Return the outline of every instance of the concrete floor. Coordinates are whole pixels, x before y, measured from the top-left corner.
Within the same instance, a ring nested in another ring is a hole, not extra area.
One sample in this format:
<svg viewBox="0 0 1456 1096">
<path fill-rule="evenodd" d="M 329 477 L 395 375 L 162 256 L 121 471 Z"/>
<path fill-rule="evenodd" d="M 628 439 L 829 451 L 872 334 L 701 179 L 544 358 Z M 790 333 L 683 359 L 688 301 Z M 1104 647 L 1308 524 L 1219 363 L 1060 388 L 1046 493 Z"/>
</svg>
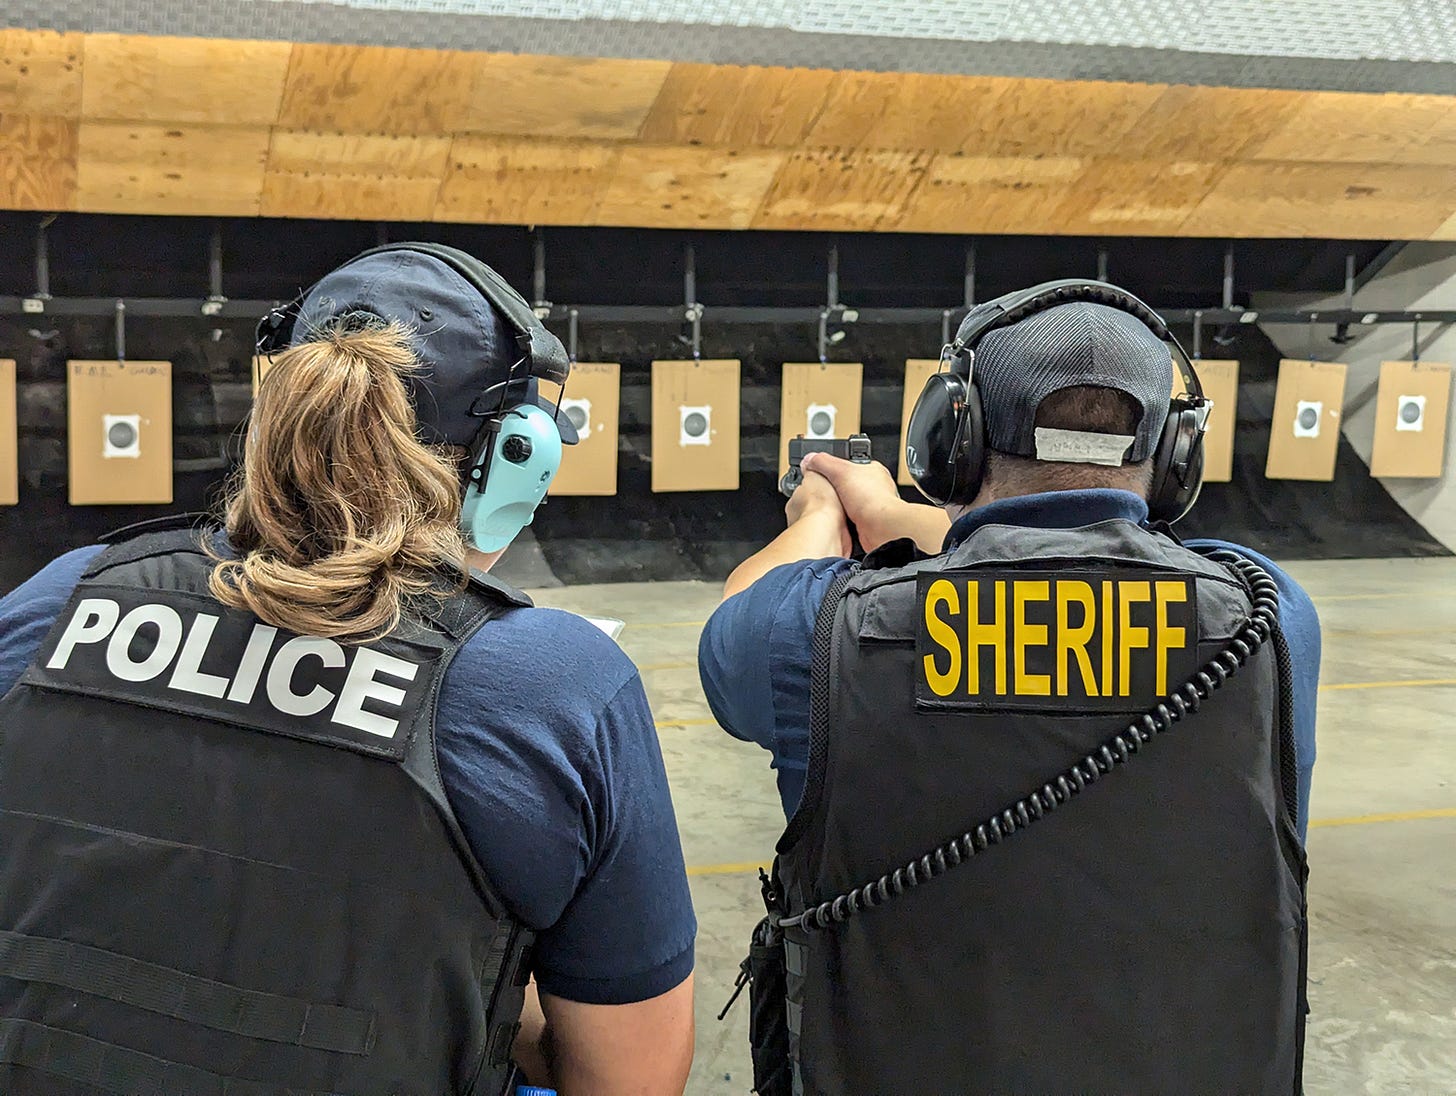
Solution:
<svg viewBox="0 0 1456 1096">
<path fill-rule="evenodd" d="M 1287 567 L 1316 600 L 1324 628 L 1324 659 L 1310 833 L 1311 1015 L 1306 1058 L 1306 1091 L 1313 1096 L 1456 1093 L 1456 735 L 1449 715 L 1456 698 L 1456 559 L 1296 563 Z M 765 752 L 731 739 L 714 724 L 700 691 L 695 662 L 698 631 L 719 597 L 717 587 L 699 582 L 538 589 L 538 603 L 627 620 L 620 642 L 642 671 L 660 729 L 700 926 L 697 955 L 697 1056 L 688 1091 L 693 1096 L 748 1093 L 751 1083 L 746 1046 L 748 1008 L 743 1001 L 723 1024 L 716 1021 L 761 908 L 753 869 L 768 862 L 783 820 Z"/>
</svg>

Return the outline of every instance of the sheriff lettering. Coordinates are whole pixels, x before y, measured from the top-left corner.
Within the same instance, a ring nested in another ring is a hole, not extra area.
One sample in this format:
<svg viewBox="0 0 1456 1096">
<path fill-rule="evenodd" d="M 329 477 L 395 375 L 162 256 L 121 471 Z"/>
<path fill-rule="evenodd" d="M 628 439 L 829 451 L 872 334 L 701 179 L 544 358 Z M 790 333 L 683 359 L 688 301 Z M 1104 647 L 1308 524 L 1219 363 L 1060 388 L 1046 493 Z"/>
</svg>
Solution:
<svg viewBox="0 0 1456 1096">
<path fill-rule="evenodd" d="M 1081 711 L 1134 711 L 1148 708 L 1197 671 L 1196 583 L 1189 575 L 1126 568 L 1088 572 L 956 571 L 918 575 L 919 623 L 917 649 L 916 701 L 918 706 Z"/>
</svg>

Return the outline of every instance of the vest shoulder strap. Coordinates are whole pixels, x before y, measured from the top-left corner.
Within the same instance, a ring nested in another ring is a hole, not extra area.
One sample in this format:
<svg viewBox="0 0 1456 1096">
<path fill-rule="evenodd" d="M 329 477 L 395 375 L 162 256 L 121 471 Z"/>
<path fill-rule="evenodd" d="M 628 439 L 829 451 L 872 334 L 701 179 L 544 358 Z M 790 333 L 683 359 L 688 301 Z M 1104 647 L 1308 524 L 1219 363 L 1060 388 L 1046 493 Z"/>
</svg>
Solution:
<svg viewBox="0 0 1456 1096">
<path fill-rule="evenodd" d="M 118 544 L 148 533 L 159 532 L 181 529 L 199 528 L 209 524 L 216 524 L 206 512 L 185 512 L 180 514 L 164 516 L 130 524 L 108 532 L 98 538 L 98 542 L 104 544 Z"/>
<path fill-rule="evenodd" d="M 183 552 L 204 555 L 203 539 L 213 531 L 208 525 L 205 515 L 194 514 L 162 519 L 138 524 L 106 535 L 100 541 L 107 546 L 92 562 L 83 574 L 82 581 L 94 579 L 109 569 L 155 557 Z"/>
</svg>

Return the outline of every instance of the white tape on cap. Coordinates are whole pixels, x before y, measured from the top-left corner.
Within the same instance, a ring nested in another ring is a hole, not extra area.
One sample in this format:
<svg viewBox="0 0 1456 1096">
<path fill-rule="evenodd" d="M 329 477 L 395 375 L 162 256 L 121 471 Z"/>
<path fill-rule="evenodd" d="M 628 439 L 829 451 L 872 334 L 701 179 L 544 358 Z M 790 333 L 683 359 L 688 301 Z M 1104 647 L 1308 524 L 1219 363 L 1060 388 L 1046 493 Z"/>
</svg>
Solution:
<svg viewBox="0 0 1456 1096">
<path fill-rule="evenodd" d="M 1135 440 L 1134 436 L 1043 428 L 1035 428 L 1036 459 L 1043 461 L 1094 464 L 1108 466 L 1121 466 L 1125 455 Z"/>
</svg>

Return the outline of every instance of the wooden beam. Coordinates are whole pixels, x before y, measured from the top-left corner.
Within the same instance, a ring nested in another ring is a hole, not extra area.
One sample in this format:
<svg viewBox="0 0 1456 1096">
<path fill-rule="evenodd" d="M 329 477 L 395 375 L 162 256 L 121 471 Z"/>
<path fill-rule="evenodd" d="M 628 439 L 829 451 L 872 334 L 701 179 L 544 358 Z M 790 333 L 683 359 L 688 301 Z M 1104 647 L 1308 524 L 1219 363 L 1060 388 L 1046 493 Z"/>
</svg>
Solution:
<svg viewBox="0 0 1456 1096">
<path fill-rule="evenodd" d="M 1287 123 L 1300 104 L 1305 93 L 1285 90 L 1232 88 L 1177 85 L 1163 91 L 1131 130 L 1118 141 L 1118 152 L 1133 158 L 1184 161 L 1224 161 L 1244 158 L 1249 149 L 1256 148 Z"/>
<path fill-rule="evenodd" d="M 664 61 L 498 54 L 477 55 L 468 106 L 459 128 L 462 132 L 535 137 L 563 137 L 621 139 L 636 137 L 659 94 L 672 65 Z"/>
<path fill-rule="evenodd" d="M 752 224 L 755 228 L 872 230 L 901 221 L 909 202 L 926 175 L 930 154 L 888 150 L 806 149 L 794 153 L 777 177 Z"/>
<path fill-rule="evenodd" d="M 985 81 L 968 81 L 960 77 L 922 74 L 847 72 L 838 75 L 823 110 L 807 136 L 807 143 L 817 146 L 954 152 L 974 143 L 978 127 L 1003 90 L 1001 85 Z"/>
<path fill-rule="evenodd" d="M 647 142 L 736 147 L 754 146 L 791 147 L 801 144 L 822 108 L 836 75 L 833 71 L 679 63 L 672 65 L 641 130 L 640 137 Z"/>
<path fill-rule="evenodd" d="M 700 64 L 336 45 L 0 30 L 0 207 L 111 212 L 666 227 L 1072 234 L 1456 239 L 1456 96 L 1366 94 Z"/>
<path fill-rule="evenodd" d="M 661 146 L 623 145 L 596 212 L 596 223 L 610 225 L 691 228 L 748 228 L 755 214 L 788 155 L 782 150 L 746 150 Z"/>
<path fill-rule="evenodd" d="M 83 121 L 80 128 L 77 180 L 77 207 L 94 212 L 235 216 L 258 215 L 270 134 L 266 127 L 240 127 L 172 126 Z"/>
<path fill-rule="evenodd" d="M 1456 166 L 1456 97 L 1396 94 L 1364 95 L 1336 92 L 1303 92 L 1285 124 L 1252 150 L 1252 158 L 1263 160 L 1373 164 L 1424 164 Z"/>
<path fill-rule="evenodd" d="M 1376 164 L 1253 163 L 1232 165 L 1182 225 L 1184 235 L 1207 235 L 1373 239 L 1422 239 L 1438 229 L 1456 204 L 1456 173 L 1437 167 Z"/>
<path fill-rule="evenodd" d="M 71 119 L 10 113 L 0 115 L 0 207 L 21 210 L 63 211 L 75 208 L 77 195 L 77 123 Z"/>
<path fill-rule="evenodd" d="M 883 227 L 904 231 L 946 233 L 995 232 L 1014 225 L 1017 232 L 1032 233 L 1056 232 L 1062 206 L 1075 182 L 1086 171 L 1087 159 L 1076 157 L 1021 158 L 945 155 L 934 158 L 920 188 L 911 196 L 900 219 Z"/>
<path fill-rule="evenodd" d="M 73 118 L 78 117 L 81 100 L 84 36 L 76 32 L 63 33 L 0 28 L 0 113 L 15 112 Z"/>
<path fill-rule="evenodd" d="M 1228 168 L 1226 164 L 1192 161 L 1140 160 L 1105 157 L 1092 160 L 1057 209 L 1058 231 L 1094 235 L 1175 235 Z"/>
<path fill-rule="evenodd" d="M 616 145 L 577 141 L 534 141 L 524 138 L 457 136 L 449 153 L 446 173 L 438 194 L 434 215 L 435 220 L 482 223 L 589 224 L 595 221 L 597 207 L 614 172 L 619 150 Z"/>
<path fill-rule="evenodd" d="M 84 119 L 176 123 L 183 122 L 240 125 L 272 125 L 277 119 L 292 46 L 285 42 L 236 41 L 91 33 L 85 40 L 85 70 L 81 107 Z"/>
<path fill-rule="evenodd" d="M 479 63 L 476 55 L 452 51 L 437 51 L 364 46 L 303 43 L 293 45 L 278 121 L 285 128 L 365 133 L 404 134 L 450 134 L 461 130 L 469 118 L 474 76 Z"/>
</svg>

